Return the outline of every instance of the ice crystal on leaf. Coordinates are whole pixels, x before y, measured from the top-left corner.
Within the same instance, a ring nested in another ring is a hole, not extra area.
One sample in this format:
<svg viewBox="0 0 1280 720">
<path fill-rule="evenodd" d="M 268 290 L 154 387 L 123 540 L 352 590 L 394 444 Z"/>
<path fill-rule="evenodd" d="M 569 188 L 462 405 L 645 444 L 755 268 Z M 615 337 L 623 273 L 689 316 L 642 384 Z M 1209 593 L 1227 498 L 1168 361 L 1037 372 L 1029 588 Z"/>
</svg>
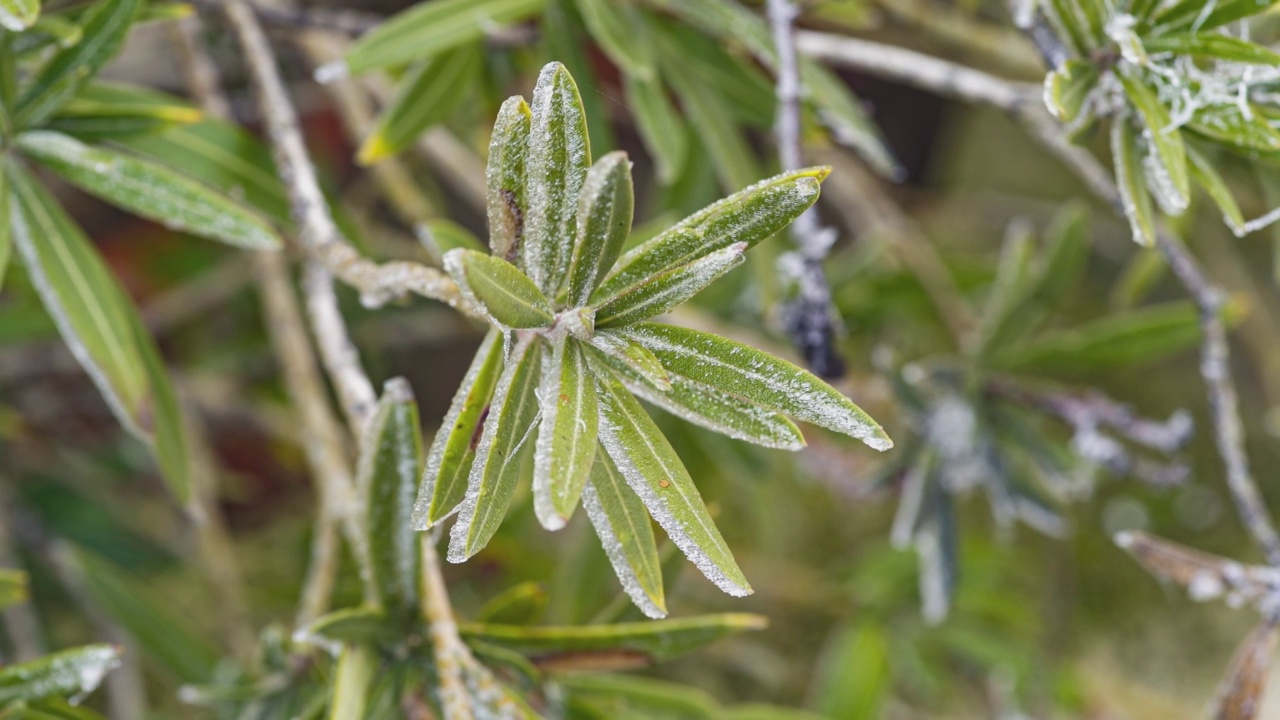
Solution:
<svg viewBox="0 0 1280 720">
<path fill-rule="evenodd" d="M 544 67 L 529 105 L 516 96 L 504 104 L 492 137 L 487 173 L 491 254 L 456 248 L 445 257 L 445 266 L 478 314 L 492 326 L 431 447 L 413 518 L 415 528 L 427 529 L 457 511 L 447 558 L 460 563 L 482 549 L 499 525 L 519 483 L 530 482 L 537 519 L 549 531 L 564 527 L 582 501 L 627 594 L 647 616 L 662 617 L 665 609 L 651 518 L 708 578 L 727 593 L 741 596 L 752 592 L 680 458 L 631 393 L 679 417 L 736 439 L 794 451 L 804 446 L 804 437 L 788 416 L 856 438 L 881 451 L 893 445 L 878 424 L 842 394 L 807 371 L 748 346 L 702 332 L 651 322 L 740 264 L 746 251 L 783 228 L 816 201 L 826 167 L 793 171 L 762 181 L 702 210 L 652 240 L 622 253 L 632 220 L 633 189 L 626 155 L 612 152 L 593 164 L 583 111 L 573 79 L 560 63 Z"/>
</svg>

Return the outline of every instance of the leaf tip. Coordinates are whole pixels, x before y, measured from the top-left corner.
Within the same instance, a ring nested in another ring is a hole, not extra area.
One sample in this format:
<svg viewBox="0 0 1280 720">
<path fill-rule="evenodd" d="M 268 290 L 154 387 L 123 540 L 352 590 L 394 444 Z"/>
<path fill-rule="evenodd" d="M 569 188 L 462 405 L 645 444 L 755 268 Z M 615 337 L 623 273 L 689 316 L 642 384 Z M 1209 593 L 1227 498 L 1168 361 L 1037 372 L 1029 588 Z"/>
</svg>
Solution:
<svg viewBox="0 0 1280 720">
<path fill-rule="evenodd" d="M 357 153 L 356 159 L 358 164 L 367 167 L 394 154 L 396 150 L 388 141 L 383 132 L 378 131 L 367 137 Z"/>
</svg>

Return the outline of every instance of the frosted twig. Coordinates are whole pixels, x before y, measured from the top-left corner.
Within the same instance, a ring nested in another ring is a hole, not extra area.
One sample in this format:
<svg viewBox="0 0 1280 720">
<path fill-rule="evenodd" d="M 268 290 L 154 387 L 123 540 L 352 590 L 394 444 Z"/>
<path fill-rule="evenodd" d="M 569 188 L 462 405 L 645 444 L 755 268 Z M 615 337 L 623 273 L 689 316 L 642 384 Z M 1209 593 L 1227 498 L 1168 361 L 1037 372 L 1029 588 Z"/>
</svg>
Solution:
<svg viewBox="0 0 1280 720">
<path fill-rule="evenodd" d="M 796 282 L 797 296 L 785 303 L 781 312 L 783 326 L 804 357 L 807 365 L 819 376 L 833 379 L 844 374 L 844 365 L 834 346 L 835 327 L 830 291 L 822 264 L 836 238 L 836 231 L 821 225 L 816 209 L 811 207 L 792 223 L 790 232 L 798 249 L 779 260 L 779 268 Z M 790 0 L 768 0 L 767 8 L 777 57 L 776 82 L 777 111 L 775 132 L 783 171 L 799 169 L 803 164 L 800 103 L 802 90 L 796 52 L 793 22 L 799 12 Z"/>
</svg>

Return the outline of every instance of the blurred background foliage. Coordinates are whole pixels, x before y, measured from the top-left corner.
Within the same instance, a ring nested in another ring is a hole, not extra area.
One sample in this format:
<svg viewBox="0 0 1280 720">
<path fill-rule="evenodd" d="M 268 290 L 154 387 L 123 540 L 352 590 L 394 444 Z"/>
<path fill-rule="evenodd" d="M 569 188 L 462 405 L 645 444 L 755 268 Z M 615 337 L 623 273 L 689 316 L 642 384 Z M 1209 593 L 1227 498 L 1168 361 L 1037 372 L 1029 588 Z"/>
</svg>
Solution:
<svg viewBox="0 0 1280 720">
<path fill-rule="evenodd" d="M 795 707 L 833 718 L 1197 718 L 1247 619 L 1162 588 L 1111 543 L 1113 532 L 1137 527 L 1232 557 L 1248 556 L 1207 431 L 1193 311 L 1156 254 L 1133 243 L 1129 228 L 1003 113 L 950 101 L 870 75 L 822 70 L 824 83 L 805 108 L 809 159 L 835 167 L 817 208 L 841 236 L 826 266 L 844 331 L 839 342 L 853 396 L 899 443 L 884 457 L 806 426 L 810 448 L 794 455 L 752 447 L 654 413 L 698 483 L 757 593 L 743 600 L 722 596 L 666 546 L 670 614 L 759 612 L 770 624 L 639 673 L 565 676 L 563 688 L 581 701 L 582 717 L 776 717 L 753 702 Z M 264 626 L 286 645 L 316 502 L 268 344 L 248 264 L 239 253 L 133 217 L 49 179 L 153 329 L 187 410 L 242 572 L 248 618 L 227 618 L 216 584 L 198 563 L 199 531 L 171 498 L 146 451 L 123 433 L 63 345 L 20 266 L 9 267 L 0 301 L 0 566 L 26 569 L 33 601 L 5 610 L 4 658 L 25 633 L 50 650 L 97 641 L 122 643 L 146 690 L 150 718 L 199 717 L 199 692 L 228 681 Z M 314 68 L 337 60 L 353 37 L 406 4 L 384 1 L 264 9 L 327 189 L 349 234 L 370 256 L 434 262 L 440 251 L 484 237 L 483 154 L 496 108 L 552 58 L 566 63 L 581 85 L 596 154 L 624 148 L 635 162 L 638 238 L 778 169 L 770 134 L 775 112 L 767 27 L 758 3 L 599 0 L 506 2 L 511 16 L 414 45 L 410 55 L 368 60 L 356 100 L 335 98 L 311 79 Z M 515 621 L 557 624 L 636 619 L 581 515 L 558 534 L 542 531 L 521 498 L 485 552 L 445 572 L 458 615 L 477 619 L 514 588 Z M 1231 295 L 1229 313 L 1251 458 L 1273 507 L 1280 419 L 1280 301 L 1274 286 L 1269 230 L 1236 240 L 1206 197 L 1196 197 L 1174 227 Z M 1036 49 L 1014 29 L 1003 3 L 978 0 L 809 0 L 800 25 L 900 45 L 1031 83 L 1044 77 Z M 422 300 L 369 311 L 344 289 L 344 310 L 372 375 L 410 380 L 426 431 L 434 431 L 483 332 L 448 309 Z M 774 308 L 785 293 L 774 267 L 788 240 L 765 242 L 742 267 L 676 314 L 681 321 L 786 354 Z M 139 25 L 103 77 L 187 95 L 170 20 L 194 9 L 151 2 L 156 19 Z M 260 126 L 234 42 L 209 12 L 202 41 L 225 73 L 235 113 L 252 132 Z M 165 132 L 218 133 L 210 121 L 110 139 L 144 155 L 165 156 Z M 1265 184 L 1239 183 L 1236 197 L 1257 216 L 1273 201 Z M 333 607 L 357 606 L 361 586 L 347 559 Z M 276 188 L 246 199 L 278 219 L 287 214 Z M 1274 34 L 1266 16 L 1253 23 L 1255 40 Z M 263 148 L 244 144 L 244 158 L 265 164 Z M 1248 163 L 1236 160 L 1232 179 L 1250 180 Z M 247 643 L 227 626 L 253 628 Z"/>
</svg>

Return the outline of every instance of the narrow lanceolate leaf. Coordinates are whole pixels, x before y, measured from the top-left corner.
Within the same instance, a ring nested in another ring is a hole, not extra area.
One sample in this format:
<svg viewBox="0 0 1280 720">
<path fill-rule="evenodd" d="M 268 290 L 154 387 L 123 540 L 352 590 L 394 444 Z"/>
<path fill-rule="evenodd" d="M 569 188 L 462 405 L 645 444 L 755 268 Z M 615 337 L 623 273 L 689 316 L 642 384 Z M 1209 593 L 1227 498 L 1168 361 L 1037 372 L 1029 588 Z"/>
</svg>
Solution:
<svg viewBox="0 0 1280 720">
<path fill-rule="evenodd" d="M 328 720 L 365 720 L 368 716 L 366 712 L 371 687 L 374 682 L 380 663 L 378 655 L 372 648 L 357 645 L 344 647 L 339 656 L 333 683 Z"/>
<path fill-rule="evenodd" d="M 87 145 L 69 136 L 50 131 L 30 131 L 19 136 L 17 142 L 19 148 L 75 185 L 110 202 L 175 229 L 251 249 L 277 249 L 281 242 L 269 223 L 252 211 L 213 190 L 155 162 L 109 149 Z"/>
<path fill-rule="evenodd" d="M 1189 180 L 1185 148 L 1179 130 L 1173 126 L 1168 111 L 1154 91 L 1138 78 L 1130 77 L 1124 73 L 1116 73 L 1128 97 L 1141 116 L 1146 127 L 1145 137 L 1155 152 L 1155 166 L 1148 174 L 1148 178 L 1158 191 L 1159 197 L 1163 198 L 1162 207 L 1167 212 L 1185 209 L 1189 196 Z"/>
<path fill-rule="evenodd" d="M 40 15 L 40 0 L 0 0 L 0 28 L 13 32 L 21 32 L 32 26 Z"/>
<path fill-rule="evenodd" d="M 567 339 L 544 350 L 542 377 L 538 390 L 541 417 L 536 444 L 533 487 L 535 513 L 543 526 L 551 531 L 562 528 L 574 512 L 587 481 L 596 450 L 599 413 L 594 379 L 588 368 L 583 350 L 576 340 Z"/>
<path fill-rule="evenodd" d="M 1254 720 L 1259 717 L 1270 671 L 1280 633 L 1275 622 L 1265 621 L 1251 632 L 1240 645 L 1218 689 L 1211 715 L 1214 720 Z"/>
<path fill-rule="evenodd" d="M 12 251 L 10 212 L 11 201 L 9 192 L 7 174 L 0 165 L 0 289 L 3 289 L 5 277 Z"/>
<path fill-rule="evenodd" d="M 1239 206 L 1226 182 L 1213 166 L 1211 162 L 1192 147 L 1188 146 L 1187 151 L 1191 176 L 1208 194 L 1222 212 L 1224 221 L 1236 236 L 1241 238 L 1245 233 L 1245 220 Z"/>
<path fill-rule="evenodd" d="M 629 485 L 670 538 L 704 575 L 726 593 L 736 596 L 749 595 L 752 591 L 715 524 L 685 467 L 659 428 L 620 382 L 605 369 L 596 373 L 601 396 L 600 440 L 604 448 Z"/>
<path fill-rule="evenodd" d="M 663 313 L 688 300 L 744 261 L 747 243 L 736 243 L 655 277 L 643 284 L 639 284 L 603 303 L 597 309 L 596 324 L 601 327 L 619 327 L 635 323 Z"/>
<path fill-rule="evenodd" d="M 750 401 L 737 394 L 667 371 L 668 387 L 660 391 L 631 367 L 613 357 L 601 355 L 600 360 L 610 366 L 631 392 L 648 402 L 687 421 L 733 438 L 768 447 L 789 450 L 799 450 L 805 446 L 805 440 L 799 429 L 784 414 Z"/>
<path fill-rule="evenodd" d="M 630 487 L 606 452 L 598 452 L 591 470 L 590 482 L 584 490 L 582 498 L 584 508 L 618 578 L 629 598 L 647 617 L 658 619 L 667 616 L 660 560 L 649 516 L 639 497 Z"/>
<path fill-rule="evenodd" d="M 451 562 L 463 562 L 485 546 L 502 521 L 519 479 L 521 462 L 520 451 L 526 443 L 533 443 L 534 423 L 538 408 L 536 389 L 538 384 L 541 353 L 538 338 L 517 340 L 506 361 L 506 366 L 498 382 L 469 475 L 467 494 L 461 506 L 458 520 L 451 530 L 447 559 Z"/>
<path fill-rule="evenodd" d="M 43 188 L 13 161 L 5 161 L 4 168 L 10 187 L 10 210 L 12 214 L 13 240 L 46 308 L 78 361 L 87 371 L 121 422 L 131 431 L 144 438 L 149 436 L 150 385 L 128 316 L 134 312 L 121 289 L 87 239 Z"/>
<path fill-rule="evenodd" d="M 585 115 L 577 86 L 566 68 L 559 63 L 550 63 L 543 68 L 534 90 L 525 195 L 527 208 L 523 242 L 524 269 L 543 292 L 552 298 L 556 295 L 567 271 L 571 249 L 564 240 L 574 236 L 579 194 L 592 160 Z"/>
<path fill-rule="evenodd" d="M 556 669 L 569 669 L 565 662 L 576 656 L 586 664 L 596 655 L 625 653 L 634 654 L 645 664 L 667 660 L 699 649 L 717 640 L 743 631 L 760 630 L 767 626 L 767 620 L 763 616 L 741 613 L 726 613 L 675 619 L 602 625 L 572 626 L 535 626 L 464 624 L 459 627 L 460 634 L 468 641 L 478 640 L 540 657 L 561 656 Z"/>
<path fill-rule="evenodd" d="M 402 620 L 391 620 L 383 608 L 371 605 L 364 605 L 359 607 L 346 608 L 328 613 L 318 618 L 299 633 L 304 642 L 355 644 L 374 644 L 387 641 L 394 641 L 400 636 Z"/>
<path fill-rule="evenodd" d="M 1244 63 L 1266 65 L 1280 65 L 1280 54 L 1264 46 L 1244 40 L 1223 35 L 1208 33 L 1202 34 L 1182 34 L 1151 38 L 1144 41 L 1145 49 L 1150 53 L 1168 52 L 1210 59 L 1217 59 Z"/>
<path fill-rule="evenodd" d="M 56 653 L 31 662 L 8 666 L 0 670 L 0 708 L 22 701 L 35 701 L 53 697 L 85 695 L 96 689 L 108 672 L 118 665 L 121 649 L 110 645 L 91 645 Z"/>
<path fill-rule="evenodd" d="M 877 423 L 844 395 L 806 370 L 756 349 L 709 333 L 661 324 L 645 323 L 621 332 L 652 351 L 673 376 L 680 375 L 708 386 L 739 395 L 745 399 L 796 418 L 859 439 L 876 450 L 888 450 L 893 443 Z"/>
<path fill-rule="evenodd" d="M 645 16 L 631 3 L 615 3 L 608 0 L 577 0 L 576 4 L 592 38 L 615 65 L 628 77 L 653 78 L 655 71 Z"/>
<path fill-rule="evenodd" d="M 186 433 L 187 423 L 180 409 L 175 391 L 162 357 L 140 315 L 132 311 L 128 316 L 136 345 L 140 353 L 144 373 L 151 390 L 150 417 L 144 415 L 142 419 L 149 422 L 152 449 L 163 477 L 175 497 L 180 501 L 186 501 L 191 493 L 190 458 Z"/>
<path fill-rule="evenodd" d="M 516 328 L 548 328 L 554 321 L 554 313 L 549 301 L 532 281 L 509 262 L 483 253 L 464 249 L 454 249 L 444 256 L 444 267 L 459 285 L 465 297 L 492 322 L 505 329 Z"/>
<path fill-rule="evenodd" d="M 17 107 L 17 119 L 20 127 L 33 127 L 47 118 L 71 96 L 84 81 L 92 77 L 122 46 L 142 0 L 100 0 L 89 9 L 82 22 L 83 35 L 79 43 L 62 50 L 41 67 L 19 99 Z"/>
<path fill-rule="evenodd" d="M 688 138 L 684 124 L 667 94 L 661 81 L 655 78 L 644 79 L 626 75 L 623 80 L 627 105 L 634 111 L 636 127 L 645 146 L 654 161 L 659 182 L 667 186 L 675 181 L 683 168 L 687 152 Z"/>
<path fill-rule="evenodd" d="M 429 451 L 420 492 L 412 512 L 412 525 L 415 530 L 424 531 L 449 515 L 461 501 L 467 488 L 468 477 L 481 431 L 502 368 L 503 354 L 503 338 L 499 331 L 491 330 L 485 338 L 463 380 L 436 434 Z"/>
<path fill-rule="evenodd" d="M 531 117 L 531 110 L 522 97 L 514 96 L 505 101 L 499 111 L 492 134 L 486 168 L 487 186 L 487 214 L 490 236 L 490 245 L 493 255 L 514 263 L 521 248 L 527 206 L 526 197 L 526 173 Z"/>
<path fill-rule="evenodd" d="M 422 447 L 417 408 L 409 383 L 401 377 L 386 382 L 381 400 L 363 438 L 357 476 L 357 487 L 362 499 L 363 521 L 368 554 L 369 588 L 377 595 L 366 600 L 378 603 L 394 616 L 409 616 L 417 607 L 418 585 L 418 539 L 412 530 L 410 521 L 415 490 L 422 466 Z"/>
<path fill-rule="evenodd" d="M 816 201 L 820 191 L 820 183 L 829 173 L 829 168 L 822 167 L 784 173 L 744 189 L 697 212 L 656 237 L 623 254 L 609 275 L 593 295 L 593 303 L 614 297 L 657 276 L 736 243 L 757 244 L 785 227 Z"/>
<path fill-rule="evenodd" d="M 345 72 L 357 74 L 373 69 L 398 65 L 481 39 L 494 27 L 520 21 L 537 13 L 545 4 L 547 0 L 437 0 L 417 4 L 382 23 L 373 31 L 362 36 L 338 65 L 321 69 L 320 75 L 329 77 L 338 76 Z"/>
<path fill-rule="evenodd" d="M 25 572 L 11 569 L 0 569 L 0 610 L 4 609 L 27 600 L 29 596 L 27 588 L 28 584 L 28 577 Z"/>
<path fill-rule="evenodd" d="M 603 329 L 594 333 L 590 341 L 591 346 L 598 350 L 614 362 L 621 364 L 630 375 L 642 380 L 657 389 L 664 392 L 671 389 L 671 383 L 668 373 L 654 354 L 646 348 L 620 334 L 615 330 Z"/>
<path fill-rule="evenodd" d="M 96 82 L 85 86 L 41 127 L 65 133 L 83 140 L 106 140 L 149 132 L 159 132 L 171 126 L 199 122 L 202 118 L 201 112 L 188 104 L 168 95 L 128 84 Z"/>
<path fill-rule="evenodd" d="M 1117 182 L 1125 212 L 1135 241 L 1144 246 L 1150 247 L 1155 244 L 1156 234 L 1153 204 L 1143 179 L 1143 171 L 1137 135 L 1129 123 L 1117 118 L 1112 125 L 1111 142 Z"/>
<path fill-rule="evenodd" d="M 472 45 L 441 53 L 422 61 L 399 83 L 395 96 L 380 117 L 372 133 L 365 140 L 357 156 L 358 162 L 368 165 L 398 153 L 410 145 L 429 127 L 443 121 L 467 100 L 482 58 L 479 46 Z"/>
<path fill-rule="evenodd" d="M 631 175 L 631 164 L 624 152 L 617 151 L 604 155 L 588 172 L 579 197 L 573 248 L 568 274 L 566 296 L 570 305 L 575 307 L 587 304 L 592 292 L 617 259 L 630 232 L 634 207 L 634 191 Z"/>
<path fill-rule="evenodd" d="M 1073 59 L 1047 74 L 1045 81 L 1044 99 L 1047 107 L 1054 116 L 1066 124 L 1077 120 L 1091 90 L 1095 87 L 1100 76 L 1097 66 L 1093 63 L 1085 60 Z"/>
<path fill-rule="evenodd" d="M 1277 4 L 1275 0 L 1218 0 L 1212 3 L 1206 3 L 1202 0 L 1183 0 L 1159 12 L 1153 19 L 1153 33 L 1160 34 L 1171 33 L 1189 29 L 1195 32 L 1202 32 L 1261 13 L 1266 12 Z"/>
</svg>

